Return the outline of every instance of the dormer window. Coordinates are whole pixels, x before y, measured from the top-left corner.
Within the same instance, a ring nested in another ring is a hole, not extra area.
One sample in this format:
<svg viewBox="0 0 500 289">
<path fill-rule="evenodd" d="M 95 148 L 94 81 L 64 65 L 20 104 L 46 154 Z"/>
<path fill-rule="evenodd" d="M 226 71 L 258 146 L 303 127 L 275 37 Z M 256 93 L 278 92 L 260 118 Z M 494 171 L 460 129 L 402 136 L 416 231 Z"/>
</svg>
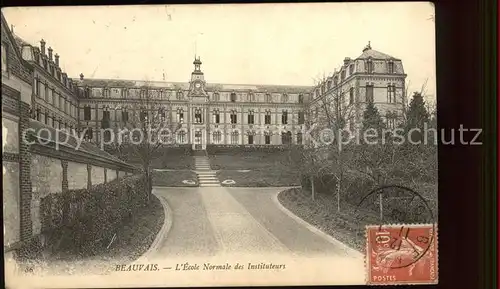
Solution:
<svg viewBox="0 0 500 289">
<path fill-rule="evenodd" d="M 287 103 L 289 99 L 288 98 L 288 94 L 284 93 L 283 93 L 282 97 L 282 101 L 283 103 Z"/>
<path fill-rule="evenodd" d="M 354 64 L 350 64 L 349 67 L 349 75 L 352 75 L 354 72 Z"/>
<path fill-rule="evenodd" d="M 218 101 L 220 100 L 220 96 L 218 91 L 217 91 L 213 93 L 213 99 L 214 101 Z"/>
<path fill-rule="evenodd" d="M 346 71 L 344 70 L 342 70 L 341 75 L 342 82 L 345 78 L 346 76 Z"/>
<path fill-rule="evenodd" d="M 232 92 L 230 96 L 230 101 L 232 102 L 236 102 L 236 93 L 234 92 Z"/>
<path fill-rule="evenodd" d="M 304 99 L 303 94 L 299 94 L 298 99 L 298 103 L 302 104 L 303 102 L 303 97 Z"/>
<path fill-rule="evenodd" d="M 334 86 L 337 86 L 338 82 L 338 80 L 337 76 L 334 76 Z"/>
<path fill-rule="evenodd" d="M 270 103 L 271 101 L 272 103 L 272 97 L 270 93 L 266 93 L 266 102 Z"/>
<path fill-rule="evenodd" d="M 373 73 L 374 71 L 374 65 L 372 60 L 370 59 L 368 59 L 366 63 L 366 71 L 369 73 Z"/>
<path fill-rule="evenodd" d="M 392 61 L 391 60 L 388 64 L 388 72 L 389 74 L 393 74 L 394 72 L 394 62 Z"/>
</svg>

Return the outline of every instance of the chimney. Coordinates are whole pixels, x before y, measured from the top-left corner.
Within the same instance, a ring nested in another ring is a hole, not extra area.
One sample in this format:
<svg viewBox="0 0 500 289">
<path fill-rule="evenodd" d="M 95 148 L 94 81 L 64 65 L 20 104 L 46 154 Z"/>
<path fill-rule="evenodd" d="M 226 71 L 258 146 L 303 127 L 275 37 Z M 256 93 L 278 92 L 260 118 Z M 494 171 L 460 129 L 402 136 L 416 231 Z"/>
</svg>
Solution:
<svg viewBox="0 0 500 289">
<path fill-rule="evenodd" d="M 55 63 L 58 68 L 59 66 L 59 55 L 56 53 L 54 57 L 55 57 Z"/>
<path fill-rule="evenodd" d="M 83 80 L 84 79 L 84 75 L 82 72 L 80 75 L 80 80 Z"/>
<path fill-rule="evenodd" d="M 346 57 L 344 60 L 344 66 L 347 66 L 351 60 L 349 57 Z"/>
<path fill-rule="evenodd" d="M 51 61 L 53 60 L 52 56 L 53 58 L 53 53 L 52 55 L 53 50 L 50 46 L 48 49 L 48 54 L 50 62 Z"/>
<path fill-rule="evenodd" d="M 40 46 L 41 52 L 44 56 L 45 54 L 45 46 L 46 42 L 42 39 L 40 42 Z"/>
</svg>

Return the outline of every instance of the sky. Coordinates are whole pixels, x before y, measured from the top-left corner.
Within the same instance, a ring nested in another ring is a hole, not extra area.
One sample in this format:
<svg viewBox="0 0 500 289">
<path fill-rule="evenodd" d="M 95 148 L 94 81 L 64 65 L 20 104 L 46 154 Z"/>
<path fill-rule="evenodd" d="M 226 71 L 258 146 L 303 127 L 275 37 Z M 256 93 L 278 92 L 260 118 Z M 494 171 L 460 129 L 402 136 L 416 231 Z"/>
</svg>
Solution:
<svg viewBox="0 0 500 289">
<path fill-rule="evenodd" d="M 60 66 L 70 77 L 77 78 L 82 73 L 88 78 L 109 78 L 189 82 L 195 54 L 201 57 L 205 80 L 209 83 L 308 85 L 314 85 L 314 80 L 330 74 L 341 66 L 345 57 L 357 58 L 369 41 L 373 49 L 401 59 L 410 84 L 409 91 L 419 91 L 426 82 L 426 93 L 431 101 L 435 96 L 435 36 L 434 7 L 430 2 L 381 2 L 377 3 L 311 3 L 289 4 L 221 4 L 185 5 L 34 7 L 6 8 L 2 10 L 9 25 L 13 25 L 14 33 L 29 43 L 38 46 L 42 37 L 60 58 Z"/>
</svg>

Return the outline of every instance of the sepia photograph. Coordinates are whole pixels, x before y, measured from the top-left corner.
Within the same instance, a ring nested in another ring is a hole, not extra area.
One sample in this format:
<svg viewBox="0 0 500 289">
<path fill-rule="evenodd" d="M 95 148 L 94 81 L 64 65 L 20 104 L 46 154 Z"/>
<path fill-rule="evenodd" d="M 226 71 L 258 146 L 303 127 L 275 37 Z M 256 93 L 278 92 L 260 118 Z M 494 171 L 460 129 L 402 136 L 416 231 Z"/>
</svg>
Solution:
<svg viewBox="0 0 500 289">
<path fill-rule="evenodd" d="M 463 144 L 463 130 L 442 132 L 437 125 L 436 64 L 434 6 L 429 2 L 154 5 L 118 6 L 12 7 L 2 9 L 2 136 L 4 252 L 5 281 L 8 288 L 115 288 L 138 287 L 437 284 L 438 278 L 438 144 Z M 475 137 L 466 145 L 475 145 Z"/>
</svg>

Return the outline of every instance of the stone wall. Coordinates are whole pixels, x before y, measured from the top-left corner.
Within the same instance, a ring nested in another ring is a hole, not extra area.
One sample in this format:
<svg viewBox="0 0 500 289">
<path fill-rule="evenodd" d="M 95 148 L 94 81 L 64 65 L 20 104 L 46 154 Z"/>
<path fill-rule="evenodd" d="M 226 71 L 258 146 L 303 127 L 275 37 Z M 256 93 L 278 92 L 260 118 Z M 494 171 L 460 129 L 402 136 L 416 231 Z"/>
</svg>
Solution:
<svg viewBox="0 0 500 289">
<path fill-rule="evenodd" d="M 20 241 L 20 195 L 19 172 L 19 164 L 14 162 L 9 162 L 3 161 L 3 214 L 4 236 L 4 246 L 8 246 L 19 241 Z"/>
<path fill-rule="evenodd" d="M 68 189 L 70 190 L 81 189 L 87 188 L 88 176 L 87 165 L 85 164 L 68 161 L 68 171 L 67 175 L 68 181 Z"/>
</svg>

